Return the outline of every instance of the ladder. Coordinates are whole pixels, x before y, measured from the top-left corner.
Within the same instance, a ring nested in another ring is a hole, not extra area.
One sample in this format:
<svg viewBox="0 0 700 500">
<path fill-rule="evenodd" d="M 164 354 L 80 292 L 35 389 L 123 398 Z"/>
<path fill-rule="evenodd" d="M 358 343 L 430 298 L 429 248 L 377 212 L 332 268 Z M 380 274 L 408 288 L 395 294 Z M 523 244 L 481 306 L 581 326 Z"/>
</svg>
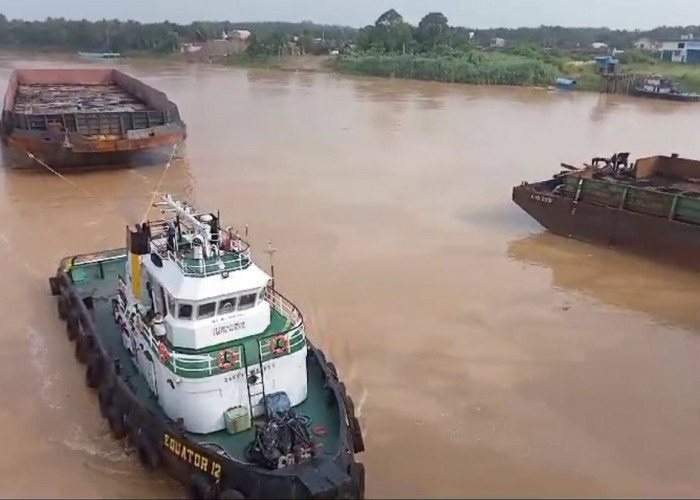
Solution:
<svg viewBox="0 0 700 500">
<path fill-rule="evenodd" d="M 242 349 L 243 353 L 245 371 L 246 375 L 246 381 L 251 419 L 255 418 L 254 411 L 253 399 L 259 396 L 261 397 L 260 402 L 263 408 L 263 416 L 266 416 L 267 410 L 265 398 L 266 396 L 264 383 L 263 366 L 263 355 L 261 342 L 257 341 L 258 356 L 256 365 L 250 367 L 247 361 L 247 353 L 245 348 Z"/>
</svg>

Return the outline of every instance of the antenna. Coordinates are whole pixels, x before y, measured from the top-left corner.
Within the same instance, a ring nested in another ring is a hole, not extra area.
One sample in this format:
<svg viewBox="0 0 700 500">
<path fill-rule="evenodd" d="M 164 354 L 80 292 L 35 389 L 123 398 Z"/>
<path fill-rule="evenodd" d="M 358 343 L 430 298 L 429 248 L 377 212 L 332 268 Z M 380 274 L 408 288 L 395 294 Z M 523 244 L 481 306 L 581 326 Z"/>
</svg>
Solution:
<svg viewBox="0 0 700 500">
<path fill-rule="evenodd" d="M 270 261 L 270 265 L 271 279 L 272 289 L 274 290 L 275 283 L 274 268 L 274 254 L 279 250 L 272 247 L 272 240 L 268 240 L 268 249 L 263 252 L 270 254 L 269 255 Z"/>
</svg>

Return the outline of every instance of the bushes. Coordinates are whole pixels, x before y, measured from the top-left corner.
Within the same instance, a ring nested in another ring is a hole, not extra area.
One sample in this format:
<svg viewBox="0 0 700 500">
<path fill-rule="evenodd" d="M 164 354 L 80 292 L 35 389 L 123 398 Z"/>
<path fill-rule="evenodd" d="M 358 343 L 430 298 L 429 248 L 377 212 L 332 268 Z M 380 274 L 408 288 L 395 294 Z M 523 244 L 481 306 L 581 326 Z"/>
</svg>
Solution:
<svg viewBox="0 0 700 500">
<path fill-rule="evenodd" d="M 341 72 L 375 76 L 405 78 L 475 84 L 525 86 L 551 84 L 559 74 L 559 70 L 555 65 L 539 60 L 522 56 L 472 51 L 458 57 L 443 56 L 429 57 L 406 55 L 361 55 L 340 57 L 335 64 L 336 69 Z"/>
</svg>

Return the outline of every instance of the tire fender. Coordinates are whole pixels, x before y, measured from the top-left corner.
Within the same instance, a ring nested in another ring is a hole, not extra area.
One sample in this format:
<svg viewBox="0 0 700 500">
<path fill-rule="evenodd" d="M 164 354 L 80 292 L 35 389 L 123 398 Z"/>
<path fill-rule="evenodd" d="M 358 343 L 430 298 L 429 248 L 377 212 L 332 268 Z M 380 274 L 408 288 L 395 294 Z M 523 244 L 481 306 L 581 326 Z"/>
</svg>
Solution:
<svg viewBox="0 0 700 500">
<path fill-rule="evenodd" d="M 69 341 L 73 341 L 79 333 L 79 313 L 74 309 L 68 309 L 66 320 L 66 333 Z"/>
<path fill-rule="evenodd" d="M 112 435 L 114 439 L 119 440 L 127 436 L 127 428 L 124 419 L 124 414 L 118 406 L 110 406 L 106 411 L 106 418 Z"/>
<path fill-rule="evenodd" d="M 215 488 L 211 481 L 209 480 L 201 474 L 195 472 L 190 479 L 187 489 L 188 497 L 194 500 L 216 500 L 217 496 L 215 492 Z"/>
<path fill-rule="evenodd" d="M 86 370 L 86 384 L 88 387 L 93 389 L 98 387 L 104 378 L 105 372 L 105 368 L 102 358 L 97 354 L 93 354 L 89 359 Z"/>
<path fill-rule="evenodd" d="M 149 471 L 155 471 L 161 466 L 162 458 L 159 450 L 154 447 L 142 429 L 139 429 L 135 437 L 135 446 L 139 462 Z"/>
</svg>

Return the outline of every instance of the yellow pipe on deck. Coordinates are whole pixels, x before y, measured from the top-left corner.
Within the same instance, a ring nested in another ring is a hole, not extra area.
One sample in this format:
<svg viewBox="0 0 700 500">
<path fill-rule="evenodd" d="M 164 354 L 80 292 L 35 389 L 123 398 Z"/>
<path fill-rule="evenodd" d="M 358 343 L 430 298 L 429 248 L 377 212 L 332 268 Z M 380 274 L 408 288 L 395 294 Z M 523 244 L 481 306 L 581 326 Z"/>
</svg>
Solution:
<svg viewBox="0 0 700 500">
<path fill-rule="evenodd" d="M 129 252 L 130 260 L 131 276 L 132 290 L 135 298 L 140 299 L 141 297 L 141 281 L 140 260 L 140 256 L 136 254 Z"/>
</svg>

